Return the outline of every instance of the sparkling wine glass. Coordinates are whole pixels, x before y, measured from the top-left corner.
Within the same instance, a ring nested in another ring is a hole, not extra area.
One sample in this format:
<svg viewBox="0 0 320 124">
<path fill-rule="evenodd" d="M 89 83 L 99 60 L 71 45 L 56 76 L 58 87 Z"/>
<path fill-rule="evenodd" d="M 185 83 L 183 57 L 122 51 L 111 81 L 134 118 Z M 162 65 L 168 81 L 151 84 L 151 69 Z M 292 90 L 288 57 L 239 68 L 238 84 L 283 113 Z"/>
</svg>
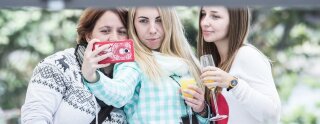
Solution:
<svg viewBox="0 0 320 124">
<path fill-rule="evenodd" d="M 217 101 L 216 99 L 216 95 L 215 91 L 216 87 L 209 87 L 205 84 L 212 83 L 215 81 L 213 80 L 206 80 L 203 82 L 205 86 L 206 86 L 211 90 L 213 98 L 214 104 L 216 114 L 217 115 L 211 118 L 210 117 L 210 121 L 217 121 L 222 120 L 228 117 L 227 115 L 220 115 L 218 111 Z M 209 66 L 215 66 L 215 64 L 213 58 L 211 54 L 205 54 L 207 55 L 203 55 L 200 57 L 200 61 L 202 68 Z"/>
</svg>

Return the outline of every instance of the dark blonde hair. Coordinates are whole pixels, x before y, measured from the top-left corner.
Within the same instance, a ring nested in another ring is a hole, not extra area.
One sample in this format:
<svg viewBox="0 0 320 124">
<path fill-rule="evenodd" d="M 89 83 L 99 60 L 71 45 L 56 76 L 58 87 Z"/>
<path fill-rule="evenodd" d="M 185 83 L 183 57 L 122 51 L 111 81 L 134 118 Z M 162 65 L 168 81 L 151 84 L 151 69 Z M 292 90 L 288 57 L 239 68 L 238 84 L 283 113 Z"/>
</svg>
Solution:
<svg viewBox="0 0 320 124">
<path fill-rule="evenodd" d="M 87 36 L 91 35 L 92 32 L 95 25 L 97 21 L 105 12 L 110 11 L 116 14 L 120 17 L 122 23 L 127 29 L 127 22 L 128 10 L 124 8 L 105 9 L 101 8 L 89 8 L 85 9 L 79 20 L 77 30 L 77 35 L 78 33 L 77 39 L 77 43 L 87 43 L 86 38 Z"/>
<path fill-rule="evenodd" d="M 219 52 L 214 42 L 205 42 L 201 31 L 200 21 L 201 23 L 201 14 L 199 17 L 199 30 L 198 35 L 197 52 L 198 58 L 202 55 L 208 54 L 212 54 L 215 64 L 217 67 L 227 72 L 229 72 L 237 52 L 240 48 L 243 45 L 248 33 L 250 22 L 249 24 L 250 17 L 249 8 L 227 8 L 229 15 L 229 24 L 227 34 L 227 36 L 229 39 L 227 58 L 224 62 L 221 62 L 221 60 Z M 210 99 L 212 94 L 210 94 L 210 90 L 206 87 L 205 96 L 207 103 L 211 103 Z M 215 91 L 220 92 L 222 89 L 218 87 Z"/>
</svg>

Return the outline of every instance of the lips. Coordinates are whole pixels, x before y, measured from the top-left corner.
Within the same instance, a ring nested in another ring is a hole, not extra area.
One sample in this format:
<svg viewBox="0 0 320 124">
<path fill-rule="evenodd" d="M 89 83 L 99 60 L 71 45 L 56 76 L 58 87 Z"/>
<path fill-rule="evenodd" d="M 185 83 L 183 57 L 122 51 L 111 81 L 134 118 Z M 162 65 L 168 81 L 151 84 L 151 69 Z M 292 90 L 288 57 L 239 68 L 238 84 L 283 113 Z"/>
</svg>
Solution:
<svg viewBox="0 0 320 124">
<path fill-rule="evenodd" d="M 151 42 L 153 42 L 159 39 L 160 38 L 147 38 L 149 39 L 145 39 Z"/>
<path fill-rule="evenodd" d="M 203 35 L 211 35 L 209 34 L 214 33 L 214 31 L 202 31 Z"/>
</svg>

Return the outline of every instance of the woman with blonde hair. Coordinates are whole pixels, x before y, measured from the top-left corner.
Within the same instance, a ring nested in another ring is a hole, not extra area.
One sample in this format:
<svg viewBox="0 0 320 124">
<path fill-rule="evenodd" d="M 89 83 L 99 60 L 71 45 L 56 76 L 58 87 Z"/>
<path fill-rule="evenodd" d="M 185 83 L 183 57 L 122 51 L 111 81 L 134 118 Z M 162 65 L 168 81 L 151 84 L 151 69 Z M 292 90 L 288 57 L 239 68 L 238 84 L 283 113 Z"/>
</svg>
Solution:
<svg viewBox="0 0 320 124">
<path fill-rule="evenodd" d="M 90 64 L 83 65 L 82 71 L 86 84 L 89 88 L 96 96 L 107 104 L 119 107 L 124 106 L 124 110 L 127 116 L 129 123 L 180 123 L 185 120 L 185 116 L 189 118 L 188 121 L 197 121 L 201 123 L 206 123 L 205 112 L 206 105 L 204 101 L 204 92 L 199 79 L 200 75 L 199 63 L 193 54 L 191 49 L 184 35 L 183 28 L 177 15 L 173 8 L 156 8 L 141 7 L 129 9 L 129 37 L 134 40 L 135 54 L 135 62 L 129 62 L 116 64 L 114 68 L 114 78 L 112 79 L 102 75 L 100 72 L 91 74 L 86 72 L 94 69 L 90 68 Z M 183 97 L 179 92 L 180 88 L 180 84 L 179 80 L 184 77 L 194 77 L 198 83 L 189 87 L 191 89 L 180 91 L 194 96 L 191 98 Z M 192 116 L 191 109 L 193 110 L 195 116 Z"/>
<path fill-rule="evenodd" d="M 280 115 L 280 100 L 273 80 L 270 62 L 259 50 L 251 45 L 245 43 L 248 32 L 250 16 L 248 8 L 229 8 L 218 6 L 206 6 L 201 8 L 199 28 L 198 55 L 212 54 L 216 67 L 210 66 L 203 68 L 201 78 L 203 81 L 210 80 L 215 80 L 211 83 L 205 83 L 206 86 L 210 87 L 218 87 L 221 91 L 216 92 L 217 100 L 217 107 L 220 115 L 228 115 L 228 118 L 223 120 L 217 121 L 218 124 L 233 124 L 240 123 L 247 124 L 278 123 Z M 212 110 L 216 107 L 212 104 L 211 104 Z M 211 97 L 207 96 L 206 98 L 210 99 Z"/>
</svg>

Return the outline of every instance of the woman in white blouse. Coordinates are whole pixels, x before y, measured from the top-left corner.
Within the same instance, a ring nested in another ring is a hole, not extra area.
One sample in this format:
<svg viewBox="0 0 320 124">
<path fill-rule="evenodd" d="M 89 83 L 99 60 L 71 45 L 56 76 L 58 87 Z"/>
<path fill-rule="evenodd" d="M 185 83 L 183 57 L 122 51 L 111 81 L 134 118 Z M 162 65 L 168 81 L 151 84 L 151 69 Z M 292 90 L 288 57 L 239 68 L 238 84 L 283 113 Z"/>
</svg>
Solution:
<svg viewBox="0 0 320 124">
<path fill-rule="evenodd" d="M 218 106 L 228 106 L 228 110 L 219 110 L 219 114 L 228 114 L 228 118 L 217 122 L 219 124 L 225 123 L 232 124 L 240 123 L 245 124 L 253 124 L 270 123 L 274 124 L 279 122 L 281 103 L 272 76 L 271 65 L 268 59 L 257 49 L 251 45 L 244 44 L 248 31 L 249 25 L 249 12 L 248 8 L 231 9 L 224 7 L 211 6 L 209 7 L 206 6 L 201 8 L 199 29 L 198 54 L 200 56 L 206 54 L 212 54 L 215 62 L 216 67 L 210 66 L 203 68 L 201 78 L 203 80 L 214 80 L 214 83 L 205 83 L 209 87 L 219 87 L 220 91 L 218 90 L 225 98 L 227 105 L 221 105 L 224 103 L 218 101 Z"/>
</svg>

